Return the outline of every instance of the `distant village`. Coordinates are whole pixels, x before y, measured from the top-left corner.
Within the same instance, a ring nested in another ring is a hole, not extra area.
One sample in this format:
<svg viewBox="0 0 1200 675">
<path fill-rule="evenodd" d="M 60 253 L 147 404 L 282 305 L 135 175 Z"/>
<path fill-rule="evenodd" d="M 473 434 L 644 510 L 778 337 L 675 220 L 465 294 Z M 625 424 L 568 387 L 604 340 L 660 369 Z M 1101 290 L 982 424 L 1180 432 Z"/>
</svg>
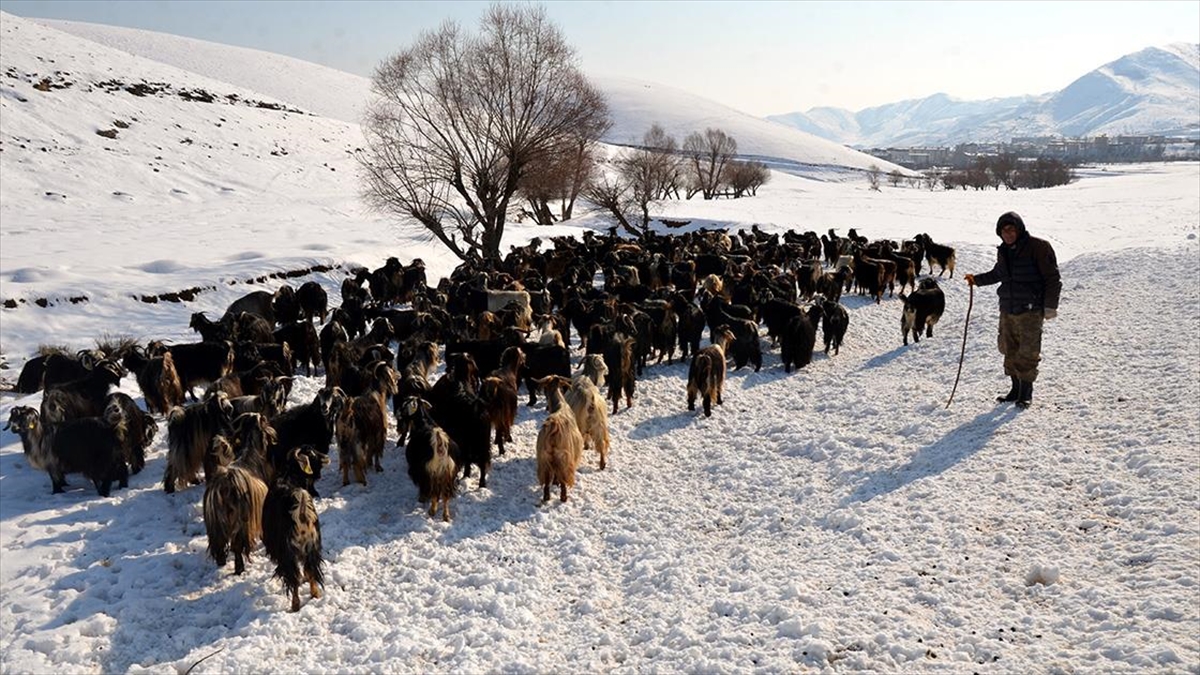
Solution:
<svg viewBox="0 0 1200 675">
<path fill-rule="evenodd" d="M 936 168 L 967 169 L 980 158 L 1008 155 L 1021 159 L 1051 158 L 1073 165 L 1084 163 L 1130 163 L 1159 161 L 1200 160 L 1200 139 L 1193 138 L 1150 135 L 1100 136 L 1069 138 L 1056 136 L 1034 137 L 1016 137 L 1007 143 L 965 143 L 947 147 L 879 148 L 862 150 L 868 154 L 913 170 Z"/>
</svg>

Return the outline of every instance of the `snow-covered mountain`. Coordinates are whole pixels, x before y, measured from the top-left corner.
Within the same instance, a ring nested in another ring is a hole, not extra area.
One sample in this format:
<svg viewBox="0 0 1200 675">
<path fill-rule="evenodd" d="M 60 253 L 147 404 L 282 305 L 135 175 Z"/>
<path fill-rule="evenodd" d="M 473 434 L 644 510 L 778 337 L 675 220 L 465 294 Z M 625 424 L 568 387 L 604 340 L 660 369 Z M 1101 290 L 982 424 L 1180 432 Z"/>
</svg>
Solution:
<svg viewBox="0 0 1200 675">
<path fill-rule="evenodd" d="M 942 93 L 923 98 L 882 105 L 855 112 L 837 108 L 815 108 L 805 112 L 791 112 L 766 118 L 817 136 L 856 147 L 906 147 L 977 142 L 1007 141 L 1017 136 L 1078 136 L 1134 134 L 1181 135 L 1195 137 L 1200 133 L 1200 45 L 1181 43 L 1160 47 L 1152 47 L 1124 56 L 1085 74 L 1060 91 L 1045 94 L 964 102 Z"/>
<path fill-rule="evenodd" d="M 161 33 L 97 24 L 37 19 L 40 25 L 160 63 L 259 92 L 312 113 L 351 123 L 359 123 L 363 106 L 370 96 L 370 79 L 285 56 Z M 886 171 L 900 168 L 841 145 L 728 107 L 672 87 L 626 78 L 593 78 L 593 82 L 607 95 L 614 123 L 604 140 L 615 145 L 635 145 L 655 121 L 680 142 L 691 132 L 717 127 L 736 138 L 741 156 L 763 161 L 774 168 L 804 175 L 818 171 L 824 176 L 843 168 L 854 174 L 875 164 Z M 242 66 L 249 59 L 267 66 L 262 69 L 247 69 Z"/>
</svg>

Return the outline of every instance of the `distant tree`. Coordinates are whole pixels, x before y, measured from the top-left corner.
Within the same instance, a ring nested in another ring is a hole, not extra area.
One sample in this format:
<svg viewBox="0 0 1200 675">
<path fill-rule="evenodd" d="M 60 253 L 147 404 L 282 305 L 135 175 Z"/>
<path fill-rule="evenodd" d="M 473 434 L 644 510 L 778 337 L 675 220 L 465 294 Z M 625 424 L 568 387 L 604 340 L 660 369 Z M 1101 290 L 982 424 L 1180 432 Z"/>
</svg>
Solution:
<svg viewBox="0 0 1200 675">
<path fill-rule="evenodd" d="M 729 187 L 734 198 L 740 198 L 748 193 L 752 196 L 756 195 L 757 189 L 769 181 L 770 177 L 770 170 L 764 163 L 755 161 L 745 161 L 733 160 L 726 165 L 724 177 L 722 182 Z"/>
<path fill-rule="evenodd" d="M 592 180 L 583 190 L 583 198 L 609 213 L 621 228 L 640 238 L 648 235 L 651 218 L 650 208 L 659 200 L 655 195 L 656 172 L 659 167 L 657 153 L 642 149 L 623 151 L 610 162 L 606 170 L 597 171 Z"/>
<path fill-rule="evenodd" d="M 942 175 L 940 171 L 934 167 L 925 171 L 922 178 L 925 188 L 931 191 L 935 190 L 941 181 Z"/>
<path fill-rule="evenodd" d="M 870 190 L 876 191 L 880 191 L 880 186 L 881 170 L 877 165 L 873 164 L 866 170 L 866 175 L 869 185 Z"/>
<path fill-rule="evenodd" d="M 904 179 L 904 174 L 898 169 L 893 169 L 888 175 L 889 184 L 893 187 L 898 187 Z"/>
<path fill-rule="evenodd" d="M 989 167 L 993 177 L 998 185 L 1002 185 L 1007 189 L 1012 190 L 1016 189 L 1016 176 L 1018 161 L 1016 155 L 1009 153 L 1002 153 L 998 155 L 990 158 Z"/>
<path fill-rule="evenodd" d="M 644 135 L 642 141 L 643 148 L 654 155 L 655 163 L 651 173 L 651 190 L 655 199 L 665 199 L 669 197 L 679 198 L 681 190 L 686 183 L 683 173 L 684 166 L 679 151 L 679 147 L 674 137 L 669 135 L 656 121 Z"/>
<path fill-rule="evenodd" d="M 1015 181 L 1018 186 L 1033 189 L 1045 188 L 1068 184 L 1075 179 L 1074 171 L 1069 165 L 1058 159 L 1042 157 L 1033 162 L 1022 163 L 1018 170 Z"/>
<path fill-rule="evenodd" d="M 364 176 L 364 201 L 377 210 L 401 217 L 402 226 L 420 226 L 460 259 L 497 261 L 506 218 L 522 178 L 532 167 L 570 149 L 586 131 L 603 127 L 609 117 L 603 95 L 588 82 L 576 65 L 574 52 L 541 7 L 503 4 L 491 6 L 483 16 L 478 35 L 466 35 L 454 21 L 421 35 L 413 45 L 382 62 L 372 77 L 373 97 L 364 123 L 365 149 L 356 155 Z"/>
<path fill-rule="evenodd" d="M 735 139 L 719 129 L 709 127 L 704 133 L 694 132 L 684 139 L 682 148 L 691 169 L 691 186 L 701 193 L 705 200 L 711 200 L 721 192 L 721 180 L 726 165 L 733 159 L 737 152 L 737 144 Z M 690 192 L 689 198 L 696 192 Z"/>
<path fill-rule="evenodd" d="M 526 200 L 530 209 L 524 212 L 541 225 L 549 225 L 559 220 L 570 220 L 576 200 L 594 172 L 596 163 L 595 155 L 599 139 L 609 126 L 605 124 L 574 137 L 571 142 L 555 152 L 546 154 L 541 160 L 531 163 L 518 184 L 518 194 Z M 560 207 L 556 216 L 550 204 L 555 202 Z"/>
<path fill-rule="evenodd" d="M 992 179 L 988 170 L 986 161 L 981 158 L 976 158 L 966 172 L 966 179 L 965 184 L 976 190 L 983 190 L 991 184 Z"/>
</svg>

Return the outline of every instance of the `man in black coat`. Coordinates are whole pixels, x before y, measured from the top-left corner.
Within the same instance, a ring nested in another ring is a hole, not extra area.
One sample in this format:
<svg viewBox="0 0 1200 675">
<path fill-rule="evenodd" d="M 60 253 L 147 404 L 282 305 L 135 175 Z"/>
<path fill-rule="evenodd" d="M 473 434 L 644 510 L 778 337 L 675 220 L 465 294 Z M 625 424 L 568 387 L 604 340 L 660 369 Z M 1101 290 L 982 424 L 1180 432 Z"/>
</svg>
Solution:
<svg viewBox="0 0 1200 675">
<path fill-rule="evenodd" d="M 1011 377 L 1012 387 L 1008 393 L 997 398 L 998 402 L 1015 401 L 1019 409 L 1028 408 L 1031 402 L 1033 382 L 1037 379 L 1044 320 L 1052 319 L 1056 316 L 1062 285 L 1054 250 L 1046 240 L 1030 236 L 1021 217 L 1016 212 L 1006 212 L 997 220 L 996 232 L 1003 242 L 998 248 L 997 261 L 992 270 L 976 275 L 968 274 L 963 277 L 968 284 L 982 286 L 1000 283 L 998 290 L 1000 309 L 998 348 L 1004 356 L 1004 372 Z"/>
</svg>

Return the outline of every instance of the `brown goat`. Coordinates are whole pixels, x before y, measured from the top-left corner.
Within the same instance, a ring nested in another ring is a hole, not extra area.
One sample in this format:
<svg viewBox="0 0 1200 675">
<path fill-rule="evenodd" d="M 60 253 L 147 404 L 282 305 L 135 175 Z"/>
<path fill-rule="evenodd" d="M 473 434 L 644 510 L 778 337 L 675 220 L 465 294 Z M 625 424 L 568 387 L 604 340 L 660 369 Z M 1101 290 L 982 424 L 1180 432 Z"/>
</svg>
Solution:
<svg viewBox="0 0 1200 675">
<path fill-rule="evenodd" d="M 549 376 L 538 381 L 547 393 L 548 408 L 550 412 L 539 431 L 536 446 L 537 479 L 543 488 L 543 502 L 549 502 L 551 485 L 558 485 L 560 489 L 560 499 L 565 503 L 568 499 L 568 489 L 575 486 L 575 474 L 582 455 L 583 439 L 571 410 L 566 404 L 563 395 L 564 390 L 571 385 L 569 380 L 560 376 Z"/>
<path fill-rule="evenodd" d="M 693 357 L 689 370 L 687 389 L 688 411 L 694 411 L 697 395 L 702 399 L 705 416 L 711 416 L 711 410 L 714 402 L 719 405 L 723 403 L 722 394 L 726 371 L 725 350 L 733 339 L 733 334 L 727 327 L 720 330 L 714 343 L 702 349 Z"/>
<path fill-rule="evenodd" d="M 339 452 L 339 463 L 341 467 L 344 486 L 349 484 L 349 471 L 353 468 L 356 482 L 366 485 L 366 467 L 371 464 L 378 473 L 383 471 L 381 460 L 384 448 L 388 423 L 387 404 L 388 397 L 396 393 L 397 389 L 394 371 L 388 363 L 379 360 L 372 367 L 373 380 L 369 391 L 350 400 L 337 419 L 336 430 Z"/>
<path fill-rule="evenodd" d="M 136 346 L 125 354 L 123 365 L 133 373 L 142 392 L 148 411 L 152 413 L 166 414 L 172 407 L 183 404 L 185 398 L 182 384 L 175 366 L 173 356 L 169 351 L 155 357 L 149 357 L 141 346 Z"/>
<path fill-rule="evenodd" d="M 212 475 L 206 477 L 206 487 L 203 502 L 203 515 L 208 538 L 208 552 L 219 567 L 224 567 L 229 552 L 233 553 L 235 561 L 234 575 L 241 575 L 262 532 L 261 518 L 267 490 L 267 484 L 240 460 L 235 461 L 233 448 L 224 436 L 214 436 L 211 449 L 216 467 Z"/>
<path fill-rule="evenodd" d="M 505 349 L 501 356 L 501 365 L 481 382 L 481 396 L 485 401 L 489 418 L 495 431 L 495 442 L 501 455 L 505 453 L 505 442 L 512 442 L 511 430 L 515 424 L 518 405 L 518 376 L 525 364 L 525 353 L 519 347 L 513 346 Z"/>
</svg>

